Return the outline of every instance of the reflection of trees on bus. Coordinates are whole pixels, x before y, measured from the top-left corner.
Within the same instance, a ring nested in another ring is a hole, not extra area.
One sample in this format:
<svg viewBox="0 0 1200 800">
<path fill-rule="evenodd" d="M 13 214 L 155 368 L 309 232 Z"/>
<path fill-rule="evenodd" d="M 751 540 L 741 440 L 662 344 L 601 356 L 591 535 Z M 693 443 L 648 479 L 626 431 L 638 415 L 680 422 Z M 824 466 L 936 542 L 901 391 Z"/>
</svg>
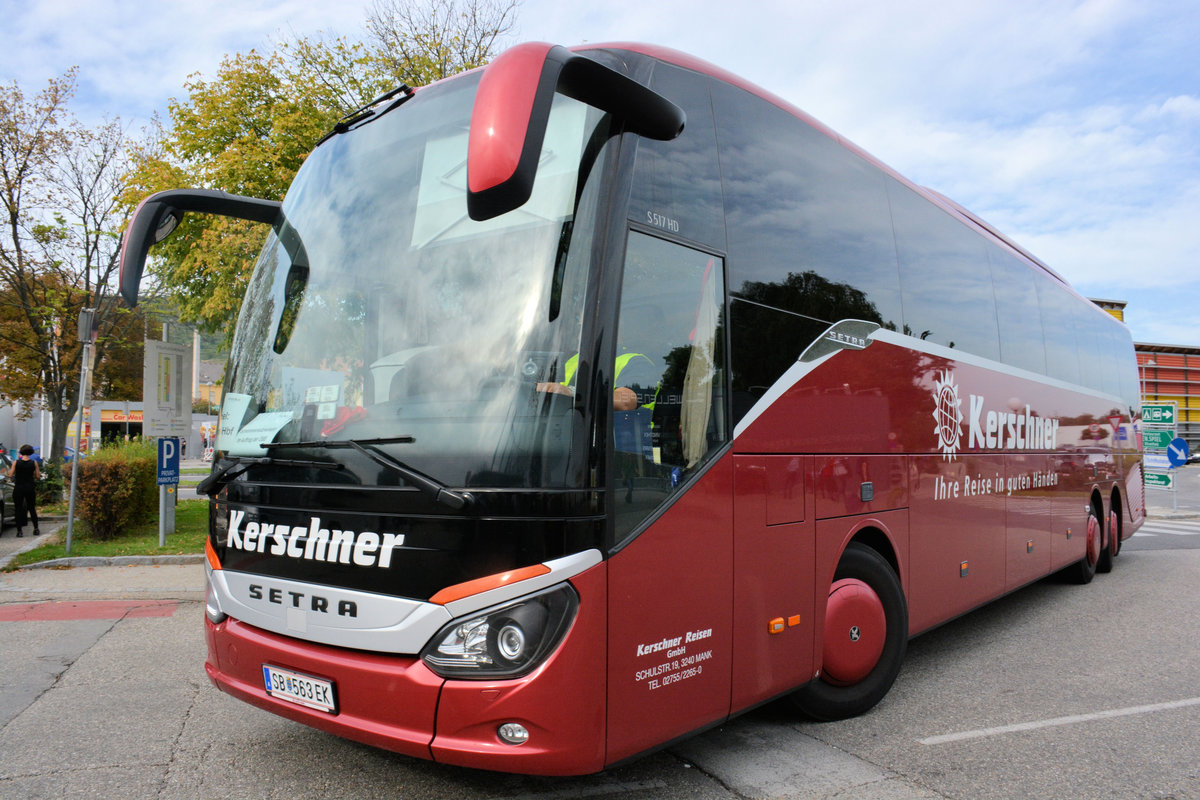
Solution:
<svg viewBox="0 0 1200 800">
<path fill-rule="evenodd" d="M 733 369 L 734 420 L 739 420 L 749 408 L 796 360 L 807 347 L 834 323 L 844 319 L 854 319 L 883 324 L 880 314 L 864 293 L 848 284 L 830 281 L 812 270 L 799 273 L 791 271 L 782 282 L 745 281 L 735 295 L 731 306 Z"/>
<path fill-rule="evenodd" d="M 894 323 L 886 322 L 864 292 L 846 283 L 831 281 L 814 272 L 791 272 L 783 282 L 745 282 L 731 303 L 734 420 L 738 420 L 795 361 L 808 346 L 836 322 L 847 319 L 865 320 L 895 330 Z M 886 441 L 880 444 L 889 451 L 919 452 L 926 446 L 930 424 L 928 414 L 911 413 L 911 409 L 929 407 L 936 373 L 952 366 L 948 359 L 912 350 L 889 348 L 886 358 L 879 358 L 871 348 L 840 361 L 835 383 L 827 383 L 820 371 L 806 378 L 806 391 L 821 399 L 814 413 L 831 413 L 830 396 L 844 398 L 831 405 L 840 406 L 853 417 L 856 408 L 886 428 Z M 832 440 L 828 446 L 839 449 Z"/>
</svg>

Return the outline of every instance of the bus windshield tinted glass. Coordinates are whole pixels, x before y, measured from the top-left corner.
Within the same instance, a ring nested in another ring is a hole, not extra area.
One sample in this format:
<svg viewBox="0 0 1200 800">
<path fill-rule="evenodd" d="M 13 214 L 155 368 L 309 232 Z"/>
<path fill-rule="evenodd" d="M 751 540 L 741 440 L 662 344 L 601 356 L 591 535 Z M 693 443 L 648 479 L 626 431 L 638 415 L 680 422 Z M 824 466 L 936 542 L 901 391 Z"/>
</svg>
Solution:
<svg viewBox="0 0 1200 800">
<path fill-rule="evenodd" d="M 591 180 L 607 138 L 603 114 L 562 96 L 555 99 L 532 199 L 515 211 L 482 223 L 468 219 L 465 188 L 467 134 L 477 76 L 467 76 L 419 91 L 404 107 L 318 146 L 300 172 L 285 199 L 282 222 L 268 239 L 248 288 L 231 352 L 218 448 L 234 455 L 264 456 L 263 444 L 404 439 L 377 445 L 407 465 L 449 486 L 579 486 L 583 475 L 582 397 L 538 390 L 578 353 L 590 246 L 590 221 L 598 194 Z"/>
</svg>

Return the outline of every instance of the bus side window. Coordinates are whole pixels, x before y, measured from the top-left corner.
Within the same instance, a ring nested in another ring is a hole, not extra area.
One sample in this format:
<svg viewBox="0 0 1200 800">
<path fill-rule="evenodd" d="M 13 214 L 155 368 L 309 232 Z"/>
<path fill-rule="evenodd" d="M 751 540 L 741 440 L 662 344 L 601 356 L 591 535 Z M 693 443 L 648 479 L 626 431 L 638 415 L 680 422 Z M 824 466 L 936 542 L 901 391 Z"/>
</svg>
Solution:
<svg viewBox="0 0 1200 800">
<path fill-rule="evenodd" d="M 619 319 L 614 385 L 631 390 L 637 397 L 637 408 L 613 411 L 614 504 L 618 542 L 632 532 L 729 438 L 725 405 L 725 369 L 723 321 L 724 276 L 723 261 L 719 257 L 633 231 L 629 237 Z"/>
<path fill-rule="evenodd" d="M 1081 383 L 1080 359 L 1074 320 L 1071 311 L 1073 298 L 1054 284 L 1049 275 L 1035 275 L 1035 282 L 1045 335 L 1047 374 L 1069 383 Z"/>
<path fill-rule="evenodd" d="M 717 142 L 706 78 L 679 68 L 660 63 L 655 65 L 652 87 L 685 110 L 687 119 L 683 134 L 667 143 L 639 137 L 629 214 L 633 221 L 721 250 L 725 248 L 725 228 L 720 174 L 717 158 Z"/>
<path fill-rule="evenodd" d="M 1028 265 L 1008 251 L 989 243 L 987 247 L 993 282 L 999 328 L 1001 360 L 1010 365 L 1042 374 L 1047 374 L 1046 346 L 1042 323 L 1042 314 L 1034 281 L 1034 274 Z"/>
<path fill-rule="evenodd" d="M 887 184 L 900 269 L 900 279 L 904 316 L 904 331 L 912 336 L 993 360 L 1000 360 L 1000 340 L 991 272 L 982 238 L 964 224 L 896 180 L 889 177 Z"/>
<path fill-rule="evenodd" d="M 718 81 L 711 88 L 718 135 L 721 176 L 725 205 L 730 301 L 730 363 L 734 424 L 775 383 L 809 345 L 831 325 L 847 318 L 872 322 L 894 331 L 901 328 L 900 286 L 895 243 L 883 172 L 807 122 L 747 91 Z"/>
</svg>

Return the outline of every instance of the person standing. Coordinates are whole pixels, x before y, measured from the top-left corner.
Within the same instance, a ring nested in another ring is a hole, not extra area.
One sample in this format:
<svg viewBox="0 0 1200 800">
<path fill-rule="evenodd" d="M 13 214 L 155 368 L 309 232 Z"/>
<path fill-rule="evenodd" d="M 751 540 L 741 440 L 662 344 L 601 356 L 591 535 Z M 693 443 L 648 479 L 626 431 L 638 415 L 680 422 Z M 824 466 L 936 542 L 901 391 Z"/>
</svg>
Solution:
<svg viewBox="0 0 1200 800">
<path fill-rule="evenodd" d="M 8 476 L 13 483 L 17 536 L 22 537 L 27 515 L 31 518 L 33 526 L 33 535 L 40 535 L 38 516 L 36 510 L 36 481 L 41 478 L 40 469 L 37 462 L 32 459 L 34 448 L 26 443 L 19 448 L 19 457 L 9 468 Z"/>
</svg>

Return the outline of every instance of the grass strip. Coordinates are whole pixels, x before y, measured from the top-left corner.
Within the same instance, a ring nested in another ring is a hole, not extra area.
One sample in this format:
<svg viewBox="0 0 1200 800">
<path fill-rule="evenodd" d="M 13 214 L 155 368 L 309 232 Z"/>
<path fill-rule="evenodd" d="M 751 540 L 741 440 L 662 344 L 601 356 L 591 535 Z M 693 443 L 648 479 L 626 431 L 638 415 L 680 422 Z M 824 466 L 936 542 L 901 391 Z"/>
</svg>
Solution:
<svg viewBox="0 0 1200 800">
<path fill-rule="evenodd" d="M 204 542 L 208 532 L 208 500 L 182 500 L 177 504 L 175 532 L 166 535 L 166 547 L 159 548 L 158 518 L 137 526 L 112 540 L 100 541 L 92 539 L 85 523 L 76 520 L 70 557 L 85 556 L 111 557 L 139 555 L 174 555 L 203 553 Z M 48 538 L 46 542 L 28 551 L 16 555 L 4 569 L 10 572 L 33 563 L 67 557 L 64 530 Z"/>
</svg>

